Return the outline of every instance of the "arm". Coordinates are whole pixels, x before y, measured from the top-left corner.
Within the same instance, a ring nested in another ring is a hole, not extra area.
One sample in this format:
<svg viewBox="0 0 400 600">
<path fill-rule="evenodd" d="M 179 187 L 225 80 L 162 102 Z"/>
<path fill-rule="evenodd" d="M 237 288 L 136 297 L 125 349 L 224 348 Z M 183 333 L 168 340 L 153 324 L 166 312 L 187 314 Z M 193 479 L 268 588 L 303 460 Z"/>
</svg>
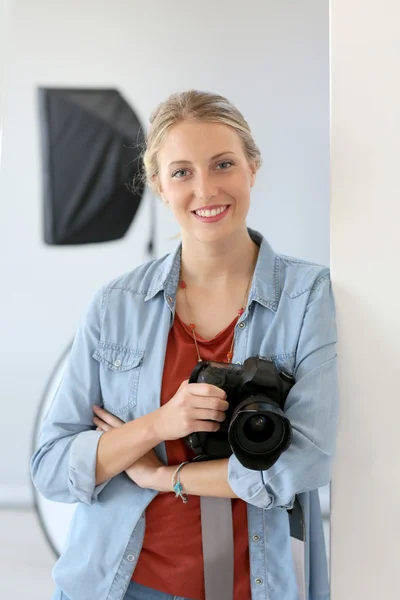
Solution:
<svg viewBox="0 0 400 600">
<path fill-rule="evenodd" d="M 32 481 L 41 494 L 47 499 L 61 502 L 72 503 L 80 501 L 88 503 L 93 503 L 108 482 L 96 487 L 94 477 L 98 443 L 103 433 L 93 429 L 91 404 L 102 402 L 99 375 L 99 364 L 92 356 L 100 336 L 102 313 L 101 307 L 106 289 L 103 287 L 96 293 L 76 334 L 61 382 L 50 407 L 41 425 L 40 435 L 37 449 L 31 458 L 30 464 Z"/>
<path fill-rule="evenodd" d="M 127 463 L 132 460 L 133 452 L 131 438 L 132 433 L 127 433 L 127 447 L 122 447 L 119 442 L 122 438 L 108 436 L 112 432 L 131 429 L 131 424 L 148 420 L 150 424 L 147 434 L 143 435 L 143 424 L 135 434 L 135 446 L 139 447 L 142 442 L 141 455 L 143 450 L 143 443 L 150 444 L 153 434 L 157 430 L 153 413 L 127 424 L 101 407 L 93 406 L 94 415 L 93 421 L 97 426 L 98 430 L 106 432 L 101 439 L 116 439 L 116 447 L 112 448 L 112 441 L 108 442 L 110 446 L 108 460 L 112 459 L 111 454 L 115 454 L 114 461 L 120 461 L 119 470 L 123 467 L 126 473 L 131 480 L 142 488 L 154 489 L 160 492 L 172 492 L 172 478 L 178 465 L 168 466 L 164 465 L 153 450 L 147 452 L 126 467 Z M 180 473 L 180 479 L 186 493 L 193 495 L 232 498 L 238 498 L 227 482 L 228 470 L 228 459 L 191 463 L 184 466 Z M 104 468 L 108 471 L 109 467 L 106 460 Z M 119 451 L 123 455 L 118 457 Z"/>
<path fill-rule="evenodd" d="M 229 458 L 228 482 L 236 494 L 247 502 L 265 509 L 276 507 L 291 507 L 295 494 L 324 486 L 330 481 L 332 464 L 334 455 L 338 415 L 338 384 L 337 379 L 335 306 L 329 274 L 318 279 L 310 293 L 299 338 L 296 357 L 295 378 L 296 382 L 288 395 L 285 406 L 286 416 L 290 419 L 293 430 L 293 441 L 289 448 L 270 469 L 260 472 L 248 470 L 240 464 L 234 455 Z"/>
<path fill-rule="evenodd" d="M 93 415 L 92 408 L 93 403 L 102 404 L 102 399 L 99 376 L 99 362 L 91 358 L 100 337 L 103 308 L 107 287 L 103 286 L 95 295 L 76 334 L 61 382 L 50 407 L 41 425 L 40 436 L 37 449 L 31 458 L 30 465 L 32 479 L 35 486 L 43 496 L 50 500 L 69 503 L 81 501 L 89 504 L 96 501 L 99 494 L 109 481 L 105 476 L 111 477 L 113 473 L 100 469 L 100 475 L 96 486 L 95 475 L 98 446 L 104 432 L 94 430 L 92 419 Z"/>
<path fill-rule="evenodd" d="M 162 441 L 156 434 L 154 424 L 154 412 L 105 432 L 101 437 L 98 444 L 95 482 L 97 486 L 126 470 L 134 463 Z"/>
<path fill-rule="evenodd" d="M 162 441 L 153 429 L 154 415 L 147 415 L 136 420 L 125 423 L 117 429 L 107 432 L 95 430 L 93 423 L 93 404 L 102 404 L 102 398 L 99 375 L 99 362 L 92 357 L 100 338 L 105 296 L 108 287 L 103 287 L 95 295 L 77 332 L 62 380 L 51 405 L 41 425 L 40 437 L 37 449 L 31 458 L 31 474 L 34 485 L 46 499 L 68 503 L 83 502 L 89 504 L 97 501 L 99 494 L 113 477 L 121 473 L 135 461 Z"/>
<path fill-rule="evenodd" d="M 225 498 L 238 498 L 228 483 L 228 459 L 217 460 L 186 464 L 180 471 L 180 479 L 184 492 L 189 495 L 218 497 Z M 172 492 L 172 477 L 178 465 L 173 466 L 161 466 L 154 475 L 154 480 L 150 488 L 163 492 Z"/>
</svg>

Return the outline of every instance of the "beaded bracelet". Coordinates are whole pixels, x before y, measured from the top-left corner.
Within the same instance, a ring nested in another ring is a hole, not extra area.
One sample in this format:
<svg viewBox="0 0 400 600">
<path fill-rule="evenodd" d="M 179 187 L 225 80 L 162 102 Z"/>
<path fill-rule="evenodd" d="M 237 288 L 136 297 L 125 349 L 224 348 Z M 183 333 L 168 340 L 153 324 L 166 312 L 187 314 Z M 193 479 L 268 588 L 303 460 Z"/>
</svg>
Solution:
<svg viewBox="0 0 400 600">
<path fill-rule="evenodd" d="M 184 503 L 188 503 L 188 495 L 184 493 L 183 492 L 182 483 L 181 485 L 180 478 L 180 471 L 183 466 L 187 464 L 188 464 L 189 460 L 185 462 L 181 463 L 177 468 L 173 474 L 172 479 L 172 485 L 173 489 L 175 492 L 175 498 L 180 497 Z M 175 478 L 177 475 L 177 481 L 175 484 Z"/>
</svg>

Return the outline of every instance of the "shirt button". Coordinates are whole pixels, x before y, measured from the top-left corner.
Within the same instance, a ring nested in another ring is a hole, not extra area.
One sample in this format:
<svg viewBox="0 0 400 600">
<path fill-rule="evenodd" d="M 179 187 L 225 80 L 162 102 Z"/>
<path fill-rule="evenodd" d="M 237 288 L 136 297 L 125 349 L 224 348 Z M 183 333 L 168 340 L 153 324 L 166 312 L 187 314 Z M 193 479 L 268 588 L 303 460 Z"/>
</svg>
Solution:
<svg viewBox="0 0 400 600">
<path fill-rule="evenodd" d="M 253 541 L 258 542 L 260 540 L 260 536 L 258 534 L 254 534 L 253 537 Z"/>
<path fill-rule="evenodd" d="M 167 301 L 170 305 L 173 301 L 173 300 L 171 296 L 169 296 L 167 297 Z"/>
<path fill-rule="evenodd" d="M 243 322 L 242 322 L 238 324 L 238 327 L 242 329 L 245 327 L 245 323 Z"/>
<path fill-rule="evenodd" d="M 116 360 L 114 363 L 115 368 L 116 367 L 120 367 L 121 366 L 121 362 L 120 360 Z"/>
<path fill-rule="evenodd" d="M 127 556 L 127 560 L 130 562 L 134 562 L 134 558 L 135 559 L 134 555 L 130 554 Z"/>
<path fill-rule="evenodd" d="M 255 581 L 255 582 L 257 585 L 261 585 L 263 582 L 264 581 L 260 578 L 256 578 Z"/>
</svg>

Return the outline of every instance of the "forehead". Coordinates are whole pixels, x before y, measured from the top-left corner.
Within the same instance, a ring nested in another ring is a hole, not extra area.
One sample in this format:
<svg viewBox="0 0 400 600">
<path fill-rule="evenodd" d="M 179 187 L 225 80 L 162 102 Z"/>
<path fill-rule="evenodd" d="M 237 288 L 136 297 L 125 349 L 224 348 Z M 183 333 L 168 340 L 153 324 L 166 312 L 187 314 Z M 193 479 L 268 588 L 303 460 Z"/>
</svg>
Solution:
<svg viewBox="0 0 400 600">
<path fill-rule="evenodd" d="M 159 159 L 161 163 L 174 161 L 185 160 L 191 161 L 203 159 L 224 152 L 233 152 L 238 153 L 243 152 L 241 140 L 235 130 L 231 127 L 225 124 L 209 122 L 203 122 L 183 121 L 173 126 L 169 131 L 165 141 L 160 150 Z"/>
</svg>

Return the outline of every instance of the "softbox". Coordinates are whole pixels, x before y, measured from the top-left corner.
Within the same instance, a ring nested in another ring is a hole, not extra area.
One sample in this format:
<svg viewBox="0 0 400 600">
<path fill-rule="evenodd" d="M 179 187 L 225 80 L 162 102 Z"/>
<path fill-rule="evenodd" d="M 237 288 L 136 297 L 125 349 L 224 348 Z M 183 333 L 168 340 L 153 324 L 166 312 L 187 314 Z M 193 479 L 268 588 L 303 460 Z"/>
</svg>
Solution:
<svg viewBox="0 0 400 600">
<path fill-rule="evenodd" d="M 134 193 L 129 187 L 141 168 L 140 153 L 144 138 L 143 130 L 135 113 L 116 89 L 71 89 L 59 88 L 53 89 L 40 87 L 38 91 L 39 99 L 40 131 L 42 147 L 44 225 L 44 238 L 46 243 L 52 245 L 84 244 L 116 240 L 124 236 L 135 216 L 144 193 L 144 185 L 137 181 Z"/>
</svg>

